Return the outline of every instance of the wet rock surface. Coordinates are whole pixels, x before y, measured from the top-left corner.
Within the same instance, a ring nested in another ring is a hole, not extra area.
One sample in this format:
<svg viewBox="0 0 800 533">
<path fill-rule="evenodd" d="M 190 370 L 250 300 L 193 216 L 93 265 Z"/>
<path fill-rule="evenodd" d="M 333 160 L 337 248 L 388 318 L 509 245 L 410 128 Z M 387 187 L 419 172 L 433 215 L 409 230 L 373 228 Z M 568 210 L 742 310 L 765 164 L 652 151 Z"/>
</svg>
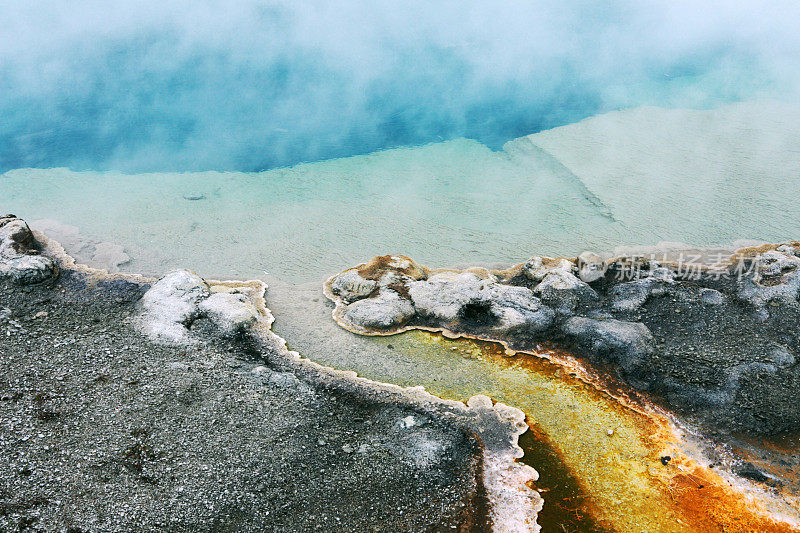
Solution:
<svg viewBox="0 0 800 533">
<path fill-rule="evenodd" d="M 360 324 L 364 327 L 378 329 L 386 329 L 403 325 L 414 313 L 414 308 L 408 300 L 404 299 L 395 291 L 391 289 L 382 289 L 376 297 L 353 302 L 348 308 L 346 316 L 349 321 Z"/>
<path fill-rule="evenodd" d="M 23 285 L 37 284 L 52 278 L 57 274 L 58 268 L 56 262 L 49 257 L 39 254 L 38 246 L 28 225 L 22 220 L 13 215 L 0 216 L 0 278 L 9 278 L 18 284 Z"/>
<path fill-rule="evenodd" d="M 700 426 L 727 435 L 773 436 L 800 433 L 800 410 L 793 399 L 800 387 L 800 300 L 800 247 L 796 242 L 742 250 L 723 264 L 694 265 L 690 268 L 672 261 L 624 257 L 606 259 L 588 252 L 575 259 L 535 257 L 507 270 L 472 269 L 464 272 L 424 269 L 418 280 L 403 283 L 396 293 L 414 307 L 415 314 L 388 327 L 374 328 L 346 312 L 350 304 L 329 289 L 338 282 L 336 275 L 326 283 L 326 294 L 338 304 L 333 315 L 341 325 L 358 333 L 392 333 L 413 328 L 429 328 L 505 342 L 518 351 L 532 351 L 544 345 L 565 349 L 588 359 L 590 363 Z M 370 271 L 370 280 L 398 277 L 390 265 Z M 358 303 L 376 301 L 371 293 L 358 297 Z"/>
<path fill-rule="evenodd" d="M 53 284 L 22 287 L 6 278 L 0 284 L 0 531 L 368 531 L 376 524 L 395 531 L 481 529 L 476 460 L 480 453 L 475 438 L 450 424 L 402 404 L 375 400 L 315 384 L 262 360 L 243 336 L 225 336 L 227 325 L 250 321 L 238 295 L 211 292 L 206 282 L 183 270 L 149 286 L 120 279 L 93 280 L 67 269 Z M 152 342 L 138 332 L 132 319 L 144 310 L 174 332 L 184 328 L 199 342 L 179 345 Z M 158 292 L 170 303 L 158 307 Z"/>
<path fill-rule="evenodd" d="M 249 328 L 256 323 L 260 312 L 239 289 L 221 285 L 211 286 L 196 274 L 188 270 L 180 269 L 169 273 L 154 283 L 142 297 L 137 305 L 139 312 L 133 321 L 142 332 L 158 342 L 192 343 L 200 340 L 190 333 L 197 322 L 206 319 L 213 323 L 217 333 L 225 337 L 233 337 L 246 333 Z"/>
</svg>

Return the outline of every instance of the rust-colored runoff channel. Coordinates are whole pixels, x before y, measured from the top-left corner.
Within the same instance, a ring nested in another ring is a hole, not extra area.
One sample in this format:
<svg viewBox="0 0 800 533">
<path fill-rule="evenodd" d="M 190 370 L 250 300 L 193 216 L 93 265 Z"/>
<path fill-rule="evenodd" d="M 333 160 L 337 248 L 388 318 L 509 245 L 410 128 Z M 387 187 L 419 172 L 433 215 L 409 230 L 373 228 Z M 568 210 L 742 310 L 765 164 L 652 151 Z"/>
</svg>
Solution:
<svg viewBox="0 0 800 533">
<path fill-rule="evenodd" d="M 530 430 L 520 437 L 519 444 L 526 454 L 521 461 L 535 468 L 539 473 L 539 479 L 532 485 L 544 498 L 544 505 L 538 516 L 538 522 L 544 532 L 570 532 L 601 533 L 609 531 L 594 520 L 596 512 L 580 482 L 564 463 L 556 448 L 536 425 L 531 425 Z"/>
<path fill-rule="evenodd" d="M 469 364 L 474 380 L 448 379 L 446 373 L 439 373 L 424 386 L 431 392 L 442 397 L 464 400 L 475 394 L 484 394 L 525 411 L 530 429 L 520 440 L 526 455 L 522 460 L 540 472 L 540 480 L 535 483 L 545 502 L 540 517 L 543 531 L 708 532 L 776 532 L 799 531 L 792 523 L 770 515 L 771 505 L 761 494 L 746 493 L 730 484 L 729 479 L 695 461 L 686 450 L 691 448 L 681 432 L 663 412 L 641 400 L 633 402 L 620 387 L 606 389 L 574 360 L 566 365 L 556 362 L 570 354 L 551 354 L 553 361 L 533 354 L 510 354 L 501 344 L 471 339 L 449 339 L 435 333 L 412 331 L 391 338 L 394 347 L 410 357 L 447 359 L 452 365 Z M 388 342 L 388 337 L 375 341 Z"/>
</svg>

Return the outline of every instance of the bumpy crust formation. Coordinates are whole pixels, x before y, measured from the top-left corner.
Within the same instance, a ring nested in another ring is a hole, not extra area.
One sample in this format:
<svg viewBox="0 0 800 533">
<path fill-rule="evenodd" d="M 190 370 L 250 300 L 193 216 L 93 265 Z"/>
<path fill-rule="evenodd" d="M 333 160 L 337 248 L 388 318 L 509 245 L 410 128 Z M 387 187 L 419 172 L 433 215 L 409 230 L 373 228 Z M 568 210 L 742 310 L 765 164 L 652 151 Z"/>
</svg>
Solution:
<svg viewBox="0 0 800 533">
<path fill-rule="evenodd" d="M 598 254 L 585 253 L 574 259 L 536 257 L 506 270 L 471 269 L 460 271 L 427 268 L 404 256 L 383 256 L 329 278 L 323 291 L 336 305 L 333 316 L 342 327 L 359 334 L 388 335 L 411 329 L 423 329 L 499 341 L 518 351 L 534 351 L 543 342 L 586 356 L 596 365 L 675 410 L 716 429 L 753 434 L 775 434 L 800 430 L 800 415 L 789 392 L 800 386 L 800 329 L 800 245 L 797 241 L 738 250 L 721 259 L 692 263 L 667 257 L 628 256 L 602 259 Z"/>
<path fill-rule="evenodd" d="M 57 264 L 49 257 L 39 254 L 38 245 L 27 223 L 15 216 L 10 215 L 0 216 L 0 276 L 9 277 L 17 283 L 24 285 L 39 283 L 55 277 L 58 272 Z"/>
</svg>

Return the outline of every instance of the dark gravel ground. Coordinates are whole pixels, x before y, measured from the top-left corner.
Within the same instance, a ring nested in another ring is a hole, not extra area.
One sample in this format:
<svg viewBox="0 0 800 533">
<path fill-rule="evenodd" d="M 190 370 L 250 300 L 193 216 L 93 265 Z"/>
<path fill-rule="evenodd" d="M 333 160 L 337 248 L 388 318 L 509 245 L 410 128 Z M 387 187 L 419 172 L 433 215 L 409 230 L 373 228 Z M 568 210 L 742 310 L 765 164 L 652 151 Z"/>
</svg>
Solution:
<svg viewBox="0 0 800 533">
<path fill-rule="evenodd" d="M 542 334 L 508 339 L 519 350 L 531 349 L 544 340 L 588 359 L 594 367 L 644 393 L 646 397 L 679 414 L 686 420 L 712 434 L 719 434 L 782 438 L 789 435 L 800 435 L 800 413 L 795 394 L 800 386 L 800 302 L 771 302 L 761 311 L 737 296 L 741 284 L 734 276 L 718 279 L 708 276 L 687 280 L 678 278 L 633 310 L 616 310 L 611 307 L 613 289 L 620 287 L 614 270 L 610 270 L 604 278 L 592 284 L 599 297 L 578 310 L 579 315 L 644 324 L 654 340 L 646 353 L 629 354 L 599 349 L 591 342 L 597 339 L 591 335 L 583 342 L 576 342 L 559 331 L 559 324 Z M 702 299 L 703 291 L 713 291 L 722 301 L 714 306 Z M 508 283 L 531 287 L 532 283 L 519 274 Z M 634 354 L 638 361 L 627 361 Z"/>
<path fill-rule="evenodd" d="M 128 283 L 88 285 L 80 274 L 66 270 L 54 284 L 22 289 L 0 281 L 0 531 L 424 531 L 483 530 L 485 524 L 476 510 L 478 443 L 462 431 L 403 406 L 369 401 L 351 394 L 315 388 L 288 373 L 273 371 L 234 341 L 213 340 L 191 348 L 159 346 L 145 339 L 126 321 L 143 289 Z M 399 421 L 413 415 L 418 424 L 406 429 Z"/>
<path fill-rule="evenodd" d="M 757 320 L 751 307 L 730 297 L 727 305 L 710 306 L 689 295 L 696 293 L 700 285 L 695 282 L 680 282 L 664 296 L 650 299 L 639 312 L 625 316 L 630 320 L 640 320 L 651 330 L 658 344 L 646 370 L 652 382 L 651 392 L 662 397 L 665 403 L 707 428 L 737 434 L 776 435 L 800 432 L 800 411 L 796 399 L 796 392 L 800 387 L 800 368 L 795 361 L 795 354 L 800 353 L 800 308 L 796 305 L 782 305 L 771 308 L 770 318 L 763 322 Z M 730 295 L 734 289 L 719 282 L 715 287 Z M 715 400 L 723 395 L 724 401 Z"/>
</svg>

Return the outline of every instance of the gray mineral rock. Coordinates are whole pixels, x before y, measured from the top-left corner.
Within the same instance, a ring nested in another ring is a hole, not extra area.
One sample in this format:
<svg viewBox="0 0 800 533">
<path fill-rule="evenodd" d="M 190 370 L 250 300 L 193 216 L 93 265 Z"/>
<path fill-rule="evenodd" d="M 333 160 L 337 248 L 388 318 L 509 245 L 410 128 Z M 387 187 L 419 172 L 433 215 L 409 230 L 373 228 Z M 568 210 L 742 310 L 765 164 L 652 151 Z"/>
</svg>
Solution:
<svg viewBox="0 0 800 533">
<path fill-rule="evenodd" d="M 530 290 L 524 287 L 518 287 L 499 284 L 494 284 L 491 289 L 490 296 L 490 312 L 497 318 L 497 322 L 492 329 L 498 332 L 509 332 L 513 330 L 524 330 L 529 333 L 538 333 L 547 329 L 552 325 L 555 314 L 553 310 L 542 304 L 540 299 L 535 296 Z"/>
<path fill-rule="evenodd" d="M 624 370 L 629 371 L 638 369 L 654 351 L 655 341 L 650 331 L 644 324 L 637 322 L 630 322 L 613 319 L 595 319 L 583 317 L 572 317 L 565 321 L 562 327 L 564 333 L 573 338 L 580 344 L 592 351 L 595 355 L 606 356 L 612 359 L 616 359 Z"/>
<path fill-rule="evenodd" d="M 776 250 L 774 251 L 768 251 L 761 255 L 758 264 L 757 272 L 760 278 L 775 278 L 796 270 L 800 264 L 800 259 L 792 254 L 788 253 L 783 253 Z"/>
<path fill-rule="evenodd" d="M 408 285 L 409 294 L 418 313 L 424 316 L 450 324 L 473 325 L 481 327 L 490 327 L 496 331 L 506 331 L 518 328 L 523 328 L 533 331 L 542 331 L 552 324 L 554 312 L 541 303 L 529 288 L 501 284 L 493 277 L 482 278 L 473 272 L 443 272 L 434 275 L 426 280 L 413 282 Z"/>
<path fill-rule="evenodd" d="M 707 288 L 700 288 L 700 297 L 702 302 L 709 305 L 721 305 L 725 302 L 725 298 L 723 294 L 715 289 Z"/>
<path fill-rule="evenodd" d="M 28 285 L 42 282 L 55 276 L 58 270 L 55 262 L 49 257 L 38 255 L 23 255 L 18 257 L 6 260 L 0 260 L 0 276 L 4 275 L 9 277 L 20 285 Z"/>
<path fill-rule="evenodd" d="M 599 255 L 589 251 L 585 251 L 579 255 L 577 259 L 578 275 L 581 280 L 587 283 L 591 283 L 604 277 L 608 266 L 605 260 Z"/>
<path fill-rule="evenodd" d="M 433 275 L 427 280 L 409 283 L 408 290 L 415 307 L 420 314 L 449 322 L 455 322 L 466 305 L 485 302 L 488 298 L 488 287 L 493 283 L 493 279 L 483 279 L 470 272 L 459 273 L 453 272 L 444 272 Z"/>
<path fill-rule="evenodd" d="M 224 336 L 231 336 L 245 331 L 256 323 L 260 315 L 259 311 L 246 295 L 236 289 L 232 290 L 222 285 L 215 286 L 213 292 L 207 283 L 195 273 L 182 269 L 173 271 L 156 282 L 141 298 L 140 312 L 136 320 L 140 328 L 153 339 L 168 343 L 197 341 L 192 336 L 190 329 L 196 319 L 205 318 L 218 328 L 216 333 Z"/>
<path fill-rule="evenodd" d="M 246 330 L 256 323 L 260 313 L 244 294 L 234 293 L 218 292 L 201 301 L 198 307 L 201 313 L 215 323 L 225 335 L 233 335 Z"/>
<path fill-rule="evenodd" d="M 378 279 L 383 287 L 387 283 L 383 281 L 387 276 L 392 280 L 404 279 L 405 280 L 418 280 L 426 278 L 426 273 L 424 269 L 409 257 L 398 255 L 387 255 L 375 257 L 365 264 L 357 268 L 359 275 L 366 279 Z"/>
<path fill-rule="evenodd" d="M 767 304 L 785 304 L 796 305 L 800 294 L 800 258 L 793 255 L 775 250 L 767 252 L 755 259 L 754 275 L 745 277 L 740 282 L 737 296 L 762 311 Z M 791 247 L 784 247 L 785 251 Z"/>
<path fill-rule="evenodd" d="M 553 308 L 559 313 L 565 315 L 573 314 L 579 305 L 598 300 L 598 294 L 586 283 L 571 273 L 561 270 L 556 270 L 548 273 L 538 285 L 532 291 L 539 296 L 546 305 Z"/>
<path fill-rule="evenodd" d="M 188 333 L 188 328 L 194 320 L 200 316 L 199 303 L 210 295 L 209 287 L 201 277 L 191 271 L 180 269 L 171 272 L 156 282 L 144 295 L 141 300 L 142 312 L 139 323 L 149 336 L 165 341 L 177 342 L 186 341 Z"/>
<path fill-rule="evenodd" d="M 35 244 L 32 233 L 26 223 L 22 220 L 13 215 L 0 216 L 0 257 L 7 258 L 14 257 L 29 253 L 33 249 Z"/>
<path fill-rule="evenodd" d="M 570 273 L 575 269 L 575 265 L 570 260 L 563 258 L 554 259 L 537 256 L 532 256 L 523 266 L 522 272 L 525 276 L 535 282 L 539 282 L 549 273 L 555 271 L 560 271 Z"/>
<path fill-rule="evenodd" d="M 55 261 L 50 257 L 39 255 L 32 232 L 26 223 L 13 215 L 0 216 L 0 276 L 10 278 L 18 284 L 27 285 L 38 283 L 54 277 L 58 272 L 58 267 Z"/>
<path fill-rule="evenodd" d="M 364 298 L 373 292 L 378 284 L 376 280 L 362 278 L 356 269 L 349 269 L 340 274 L 333 279 L 331 283 L 331 288 L 334 294 L 340 297 L 347 302 L 352 302 Z"/>
<path fill-rule="evenodd" d="M 661 267 L 656 267 L 651 270 L 641 272 L 642 278 L 620 284 L 613 287 L 610 292 L 612 309 L 619 311 L 633 311 L 640 308 L 652 296 L 660 296 L 666 292 L 667 287 L 674 284 L 674 273 L 669 269 Z"/>
<path fill-rule="evenodd" d="M 396 291 L 389 289 L 381 289 L 377 297 L 359 300 L 349 305 L 344 314 L 344 319 L 353 325 L 367 329 L 390 329 L 399 327 L 406 323 L 415 313 L 414 306 L 408 299 L 402 298 Z"/>
</svg>

